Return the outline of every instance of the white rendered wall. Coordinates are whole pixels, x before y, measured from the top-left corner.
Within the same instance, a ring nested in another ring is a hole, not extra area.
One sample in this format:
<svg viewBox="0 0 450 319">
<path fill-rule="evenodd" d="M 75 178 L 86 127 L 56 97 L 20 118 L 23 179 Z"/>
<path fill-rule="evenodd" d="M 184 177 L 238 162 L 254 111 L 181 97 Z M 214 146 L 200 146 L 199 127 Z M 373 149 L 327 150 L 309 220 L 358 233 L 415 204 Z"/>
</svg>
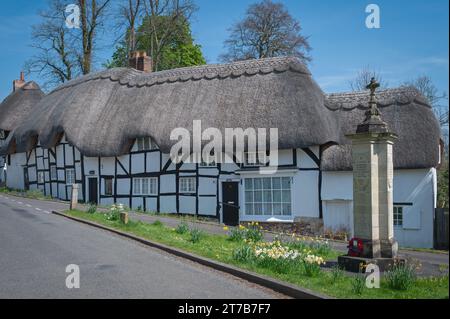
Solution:
<svg viewBox="0 0 450 319">
<path fill-rule="evenodd" d="M 401 246 L 406 247 L 414 247 L 433 248 L 433 231 L 434 213 L 436 193 L 435 188 L 435 169 L 412 169 L 410 170 L 394 170 L 394 187 L 393 191 L 394 199 L 394 204 L 398 203 L 411 204 L 403 206 L 403 227 L 394 227 L 395 237 Z M 341 225 L 336 222 L 342 221 L 341 217 L 331 216 L 336 213 L 337 207 L 332 203 L 342 201 L 349 201 L 349 205 L 351 205 L 353 189 L 352 172 L 323 172 L 323 177 L 322 198 L 324 205 L 324 227 L 338 229 Z M 351 228 L 349 223 L 348 228 Z"/>
</svg>

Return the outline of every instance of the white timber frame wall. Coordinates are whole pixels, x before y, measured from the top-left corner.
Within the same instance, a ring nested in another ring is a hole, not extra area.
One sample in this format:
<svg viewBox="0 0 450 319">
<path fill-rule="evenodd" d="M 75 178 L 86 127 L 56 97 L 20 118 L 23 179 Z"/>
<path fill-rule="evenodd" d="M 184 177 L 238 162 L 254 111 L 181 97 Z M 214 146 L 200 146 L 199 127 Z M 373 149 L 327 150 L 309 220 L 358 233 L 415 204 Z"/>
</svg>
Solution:
<svg viewBox="0 0 450 319">
<path fill-rule="evenodd" d="M 222 182 L 237 182 L 239 186 L 239 221 L 293 222 L 300 217 L 323 218 L 324 227 L 337 231 L 343 228 L 352 234 L 353 194 L 352 171 L 332 172 L 320 170 L 321 150 L 319 146 L 301 149 L 279 150 L 278 172 L 272 175 L 260 175 L 258 166 L 248 166 L 244 164 L 228 163 L 211 166 L 189 163 L 173 164 L 168 154 L 162 153 L 157 149 L 139 151 L 136 142 L 128 154 L 117 157 L 85 157 L 63 137 L 57 146 L 50 149 L 44 149 L 39 146 L 29 152 L 12 154 L 5 157 L 7 168 L 7 186 L 14 189 L 40 189 L 44 195 L 69 201 L 71 194 L 71 186 L 73 182 L 81 185 L 80 200 L 87 202 L 89 198 L 89 178 L 95 178 L 97 203 L 101 205 L 110 205 L 114 203 L 121 203 L 130 208 L 156 212 L 185 214 L 210 217 L 223 221 Z M 394 226 L 396 238 L 402 246 L 419 247 L 433 247 L 434 210 L 436 206 L 437 186 L 435 168 L 424 169 L 394 170 L 394 207 L 402 207 L 402 224 Z M 246 212 L 245 179 L 264 178 L 268 177 L 285 177 L 290 179 L 290 213 L 285 215 L 256 215 Z M 156 188 L 152 194 L 135 194 L 134 181 L 142 178 L 156 178 Z M 184 178 L 191 178 L 194 188 L 188 191 L 180 190 L 180 180 Z M 111 184 L 111 192 L 107 195 L 105 187 L 107 178 Z M 29 175 L 27 186 L 25 182 L 25 174 Z"/>
<path fill-rule="evenodd" d="M 221 221 L 222 205 L 222 182 L 231 180 L 239 182 L 239 213 L 241 220 L 267 220 L 292 221 L 299 216 L 321 217 L 321 209 L 320 190 L 321 186 L 320 157 L 320 147 L 279 151 L 279 172 L 272 176 L 292 176 L 292 182 L 292 212 L 286 216 L 249 215 L 245 213 L 245 206 L 243 181 L 250 176 L 259 176 L 259 166 L 249 166 L 233 163 L 218 163 L 212 166 L 190 163 L 173 164 L 168 155 L 154 149 L 139 151 L 136 142 L 128 154 L 116 157 L 85 157 L 63 137 L 57 146 L 50 149 L 43 149 L 39 144 L 29 152 L 7 155 L 8 187 L 16 189 L 41 190 L 44 195 L 69 201 L 71 194 L 71 183 L 81 184 L 80 201 L 89 201 L 89 178 L 96 178 L 97 203 L 101 205 L 110 205 L 114 203 L 121 203 L 130 208 L 167 213 L 187 214 L 217 218 Z M 156 178 L 156 192 L 152 194 L 135 194 L 133 180 L 143 178 Z M 194 179 L 195 190 L 187 192 L 180 191 L 180 179 L 187 177 Z M 108 178 L 112 183 L 112 193 L 106 194 L 105 182 Z"/>
</svg>

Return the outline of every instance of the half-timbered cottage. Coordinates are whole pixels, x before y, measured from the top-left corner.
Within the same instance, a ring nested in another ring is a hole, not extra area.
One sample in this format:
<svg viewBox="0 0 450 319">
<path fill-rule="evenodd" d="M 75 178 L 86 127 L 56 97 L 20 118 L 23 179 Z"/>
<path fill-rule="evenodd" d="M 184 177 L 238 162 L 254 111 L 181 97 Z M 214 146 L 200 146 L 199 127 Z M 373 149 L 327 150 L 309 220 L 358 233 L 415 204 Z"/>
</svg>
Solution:
<svg viewBox="0 0 450 319">
<path fill-rule="evenodd" d="M 68 201 L 73 183 L 81 184 L 79 200 L 104 205 L 120 203 L 132 208 L 158 212 L 188 214 L 213 217 L 224 223 L 235 224 L 242 221 L 290 223 L 295 222 L 309 223 L 335 230 L 345 229 L 352 232 L 352 175 L 350 142 L 344 135 L 354 132 L 357 124 L 362 122 L 369 98 L 368 93 L 325 94 L 312 78 L 307 68 L 295 58 L 287 57 L 237 62 L 233 64 L 200 66 L 150 73 L 130 68 L 116 68 L 95 73 L 67 82 L 43 97 L 36 84 L 29 83 L 9 96 L 0 106 L 0 128 L 6 133 L 0 151 L 5 156 L 7 171 L 7 186 L 19 189 L 40 189 L 47 195 Z M 408 246 L 429 247 L 433 246 L 433 224 L 436 201 L 436 168 L 440 161 L 440 135 L 439 126 L 427 101 L 413 88 L 400 88 L 377 92 L 377 99 L 383 118 L 399 137 L 394 146 L 394 212 L 395 234 L 401 245 Z M 201 120 L 204 128 L 279 128 L 279 159 L 277 174 L 260 176 L 259 165 L 270 166 L 270 163 L 185 163 L 173 164 L 169 157 L 169 151 L 174 142 L 170 138 L 171 131 L 179 126 L 192 130 L 193 120 Z M 30 93 L 32 87 L 35 94 L 32 106 L 15 102 Z M 136 55 L 133 65 L 143 69 L 149 57 Z"/>
</svg>

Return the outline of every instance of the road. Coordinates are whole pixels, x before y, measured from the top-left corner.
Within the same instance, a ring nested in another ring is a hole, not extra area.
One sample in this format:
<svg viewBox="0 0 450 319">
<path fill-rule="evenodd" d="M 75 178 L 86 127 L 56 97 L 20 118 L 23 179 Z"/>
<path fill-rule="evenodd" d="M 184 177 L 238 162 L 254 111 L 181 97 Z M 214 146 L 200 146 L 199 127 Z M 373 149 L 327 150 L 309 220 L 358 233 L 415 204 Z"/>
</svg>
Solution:
<svg viewBox="0 0 450 319">
<path fill-rule="evenodd" d="M 50 213 L 52 209 L 66 208 L 66 204 L 26 199 L 0 194 L 0 298 L 217 298 L 221 299 L 232 298 L 281 298 L 285 297 L 272 291 L 231 276 L 173 256 L 112 234 Z M 77 264 L 80 270 L 80 289 L 67 289 L 66 284 L 66 267 L 70 264 Z"/>
</svg>

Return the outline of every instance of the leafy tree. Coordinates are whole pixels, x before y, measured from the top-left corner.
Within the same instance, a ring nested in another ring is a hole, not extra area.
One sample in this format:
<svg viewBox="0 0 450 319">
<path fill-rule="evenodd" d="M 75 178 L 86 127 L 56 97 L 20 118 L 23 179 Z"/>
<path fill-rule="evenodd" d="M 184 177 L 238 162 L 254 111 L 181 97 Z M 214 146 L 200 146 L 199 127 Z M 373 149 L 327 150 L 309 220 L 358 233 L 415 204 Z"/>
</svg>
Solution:
<svg viewBox="0 0 450 319">
<path fill-rule="evenodd" d="M 154 71 L 171 69 L 181 67 L 201 65 L 206 63 L 201 50 L 201 45 L 195 44 L 191 33 L 190 26 L 186 18 L 177 22 L 176 32 L 172 32 L 170 37 L 166 37 L 165 44 L 158 51 L 158 59 L 153 58 L 155 55 L 150 54 L 153 60 L 153 64 Z M 158 25 L 155 37 L 158 38 L 163 35 L 158 32 L 165 33 L 164 26 L 172 20 L 172 17 L 159 16 L 155 17 L 146 17 L 141 25 L 137 28 L 136 47 L 137 50 L 143 50 L 147 52 L 155 52 L 152 37 L 149 37 L 146 31 L 152 25 Z M 114 67 L 122 67 L 128 65 L 127 56 L 127 46 L 123 43 L 115 49 L 112 59 L 104 65 L 109 68 Z M 158 20 L 153 22 L 149 20 Z"/>
<path fill-rule="evenodd" d="M 449 165 L 448 154 L 447 154 L 444 159 L 439 170 L 437 172 L 438 182 L 437 205 L 440 208 L 448 208 L 449 206 Z"/>
<path fill-rule="evenodd" d="M 283 4 L 279 3 L 275 3 L 270 0 L 264 0 L 264 1 L 250 5 L 243 20 L 237 23 L 229 29 L 230 35 L 225 42 L 226 53 L 221 56 L 221 59 L 226 62 L 262 58 L 292 55 L 297 57 L 306 63 L 312 59 L 307 55 L 311 48 L 308 42 L 308 38 L 302 35 L 300 23 L 292 17 Z"/>
</svg>

